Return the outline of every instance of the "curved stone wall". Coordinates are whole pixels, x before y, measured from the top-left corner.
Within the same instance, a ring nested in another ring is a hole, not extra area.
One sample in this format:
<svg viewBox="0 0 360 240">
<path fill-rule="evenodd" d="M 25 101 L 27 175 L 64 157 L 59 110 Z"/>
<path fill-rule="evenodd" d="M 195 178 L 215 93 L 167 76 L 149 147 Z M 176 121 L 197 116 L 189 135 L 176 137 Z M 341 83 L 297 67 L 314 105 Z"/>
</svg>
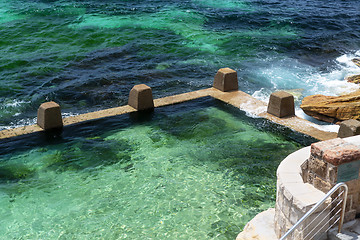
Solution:
<svg viewBox="0 0 360 240">
<path fill-rule="evenodd" d="M 342 139 L 338 138 L 320 142 L 314 143 L 310 146 L 299 150 L 291 154 L 280 163 L 277 172 L 277 195 L 274 220 L 275 224 L 275 231 L 278 238 L 282 236 L 334 186 L 340 182 L 345 182 L 349 188 L 347 199 L 344 222 L 347 222 L 355 219 L 356 215 L 360 213 L 360 136 L 355 136 Z M 329 224 L 334 222 L 329 218 L 335 214 L 329 206 L 331 199 L 329 199 L 312 215 L 302 223 L 289 239 L 304 239 L 307 234 L 311 231 L 317 232 L 319 230 L 320 234 L 328 230 Z M 319 215 L 321 220 L 312 221 Z M 322 234 L 322 239 L 326 239 L 327 234 Z"/>
<path fill-rule="evenodd" d="M 309 184 L 303 182 L 301 165 L 310 157 L 310 147 L 306 147 L 291 154 L 282 161 L 277 170 L 277 195 L 275 211 L 275 217 L 274 221 L 275 225 L 275 232 L 278 238 L 282 236 L 308 211 L 326 194 Z M 293 234 L 289 239 L 302 239 L 308 232 L 304 228 L 309 225 L 315 223 L 311 223 L 313 219 L 311 217 L 303 223 Z M 317 212 L 319 214 L 325 208 L 319 208 Z M 325 217 L 329 212 L 325 211 L 321 213 Z"/>
</svg>

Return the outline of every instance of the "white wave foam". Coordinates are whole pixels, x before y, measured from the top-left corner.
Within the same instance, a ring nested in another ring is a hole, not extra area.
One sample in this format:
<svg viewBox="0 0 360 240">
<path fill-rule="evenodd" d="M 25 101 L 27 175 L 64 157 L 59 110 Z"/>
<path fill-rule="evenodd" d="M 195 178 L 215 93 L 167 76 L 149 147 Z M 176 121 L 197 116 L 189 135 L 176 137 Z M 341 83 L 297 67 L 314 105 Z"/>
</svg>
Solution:
<svg viewBox="0 0 360 240">
<path fill-rule="evenodd" d="M 251 106 L 253 107 L 253 104 L 250 102 L 245 102 L 241 104 L 240 104 L 239 108 L 244 111 L 246 116 L 253 118 L 261 118 L 258 116 L 262 113 L 267 111 L 267 107 L 265 106 L 261 106 L 256 108 L 249 108 L 249 106 Z"/>
<path fill-rule="evenodd" d="M 37 117 L 33 118 L 25 118 L 15 121 L 12 122 L 8 125 L 0 125 L 0 131 L 5 130 L 17 128 L 26 126 L 33 125 L 37 124 Z M 61 114 L 63 118 L 79 115 L 78 113 L 66 112 L 64 112 Z M 20 115 L 20 113 L 16 114 L 14 115 Z"/>
<path fill-rule="evenodd" d="M 296 116 L 297 116 L 304 119 L 309 121 L 310 122 L 309 125 L 323 131 L 330 132 L 338 132 L 340 126 L 335 124 L 324 124 L 324 122 L 319 121 L 309 116 L 302 111 L 302 109 L 298 108 L 296 108 L 295 111 Z"/>
<path fill-rule="evenodd" d="M 4 107 L 18 107 L 24 104 L 26 104 L 30 103 L 30 101 L 26 101 L 15 99 L 10 99 L 12 100 L 8 100 L 4 103 Z"/>
<path fill-rule="evenodd" d="M 17 128 L 36 124 L 37 118 L 26 118 L 11 122 L 10 125 L 0 125 L 0 131 L 3 130 L 5 130 Z"/>
<path fill-rule="evenodd" d="M 300 62 L 295 59 L 285 58 L 281 59 L 267 58 L 263 61 L 259 67 L 259 71 L 255 72 L 255 79 L 262 85 L 268 83 L 266 87 L 269 91 L 303 89 L 302 96 L 298 96 L 299 100 L 304 96 L 316 94 L 320 94 L 332 96 L 344 94 L 358 90 L 360 86 L 356 84 L 347 82 L 345 78 L 351 75 L 360 74 L 360 68 L 353 63 L 352 59 L 360 56 L 360 51 L 358 51 L 354 54 L 345 54 L 335 59 L 336 63 L 335 67 L 330 72 L 320 72 L 318 69 Z M 253 93 L 253 97 L 263 100 L 267 100 L 269 95 L 263 88 Z"/>
<path fill-rule="evenodd" d="M 360 68 L 352 61 L 352 59 L 360 57 L 360 51 L 355 52 L 357 53 L 351 54 L 345 54 L 337 58 L 336 61 L 340 64 L 341 64 L 347 68 L 347 70 L 357 72 L 359 72 Z"/>
<path fill-rule="evenodd" d="M 320 94 L 330 96 L 337 96 L 350 93 L 355 91 L 360 88 L 357 84 L 351 83 L 348 82 L 344 80 L 345 75 L 340 71 L 335 71 L 328 74 L 324 75 L 319 74 L 313 75 L 311 80 L 313 87 L 314 88 L 310 89 L 308 96 L 309 95 L 316 94 Z M 339 75 L 344 76 L 344 77 L 337 76 L 335 75 Z"/>
<path fill-rule="evenodd" d="M 360 69 L 352 60 L 360 55 L 360 51 L 358 51 L 354 54 L 345 54 L 336 58 L 337 65 L 337 69 L 327 73 L 316 73 L 308 77 L 307 83 L 315 85 L 311 94 L 320 94 L 333 96 L 347 94 L 357 90 L 360 88 L 359 84 L 350 83 L 345 80 L 346 77 L 352 75 L 360 74 Z"/>
<path fill-rule="evenodd" d="M 263 88 L 259 89 L 261 90 L 256 91 L 252 94 L 252 98 L 253 97 L 264 102 L 268 102 L 271 94 L 272 93 L 271 90 Z"/>
</svg>

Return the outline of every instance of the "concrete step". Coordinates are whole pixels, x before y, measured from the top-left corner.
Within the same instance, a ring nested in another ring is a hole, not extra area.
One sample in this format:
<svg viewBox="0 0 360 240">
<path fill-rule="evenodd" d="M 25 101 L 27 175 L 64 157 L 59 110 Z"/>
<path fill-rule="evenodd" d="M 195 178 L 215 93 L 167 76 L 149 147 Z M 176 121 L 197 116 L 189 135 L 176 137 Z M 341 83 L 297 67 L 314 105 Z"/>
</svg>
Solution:
<svg viewBox="0 0 360 240">
<path fill-rule="evenodd" d="M 328 239 L 331 240 L 360 240 L 360 219 L 357 219 L 344 224 L 343 229 L 341 233 L 338 233 L 338 231 L 337 227 L 332 229 L 328 232 Z"/>
</svg>

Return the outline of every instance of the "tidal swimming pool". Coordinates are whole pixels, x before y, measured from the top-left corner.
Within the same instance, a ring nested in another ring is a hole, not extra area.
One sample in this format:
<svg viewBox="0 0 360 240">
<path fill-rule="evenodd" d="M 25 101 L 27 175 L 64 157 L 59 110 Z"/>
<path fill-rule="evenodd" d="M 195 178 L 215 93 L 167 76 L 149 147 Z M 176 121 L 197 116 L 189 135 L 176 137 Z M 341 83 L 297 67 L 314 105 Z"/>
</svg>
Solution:
<svg viewBox="0 0 360 240">
<path fill-rule="evenodd" d="M 203 98 L 198 100 L 157 109 L 151 114 L 142 115 L 127 114 L 117 117 L 65 128 L 61 135 L 40 133 L 1 142 L 0 155 L 0 239 L 213 239 L 235 239 L 246 223 L 258 213 L 274 206 L 276 187 L 276 168 L 283 158 L 311 140 L 290 130 L 270 123 L 262 119 L 249 118 L 241 111 L 211 98 Z"/>
</svg>

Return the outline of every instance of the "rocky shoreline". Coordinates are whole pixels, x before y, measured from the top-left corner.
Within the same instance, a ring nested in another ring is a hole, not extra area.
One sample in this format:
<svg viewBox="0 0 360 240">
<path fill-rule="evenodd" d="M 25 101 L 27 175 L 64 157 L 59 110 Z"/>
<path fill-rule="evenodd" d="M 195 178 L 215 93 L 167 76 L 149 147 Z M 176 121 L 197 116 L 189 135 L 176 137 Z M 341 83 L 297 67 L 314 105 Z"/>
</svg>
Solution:
<svg viewBox="0 0 360 240">
<path fill-rule="evenodd" d="M 335 96 L 316 95 L 312 95 L 304 98 L 300 107 L 306 114 L 319 120 L 332 123 L 338 123 L 338 122 L 351 119 L 360 120 L 360 90 L 351 93 L 334 97 Z M 360 84 L 360 75 L 354 75 L 346 78 L 345 80 L 353 83 Z M 360 59 L 356 58 L 352 60 L 356 65 L 360 67 Z"/>
</svg>

